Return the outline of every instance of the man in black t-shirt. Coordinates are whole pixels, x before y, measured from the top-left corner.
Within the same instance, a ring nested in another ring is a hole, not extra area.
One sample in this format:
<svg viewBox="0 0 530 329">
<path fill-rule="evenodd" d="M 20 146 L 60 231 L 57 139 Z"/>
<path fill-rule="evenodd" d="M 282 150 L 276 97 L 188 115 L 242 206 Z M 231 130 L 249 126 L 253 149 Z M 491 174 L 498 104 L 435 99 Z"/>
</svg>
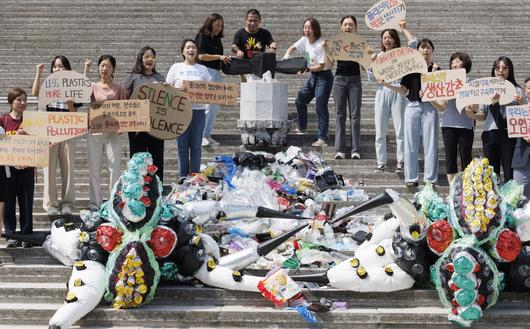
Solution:
<svg viewBox="0 0 530 329">
<path fill-rule="evenodd" d="M 267 52 L 274 53 L 276 52 L 276 44 L 273 39 L 271 34 L 268 30 L 260 28 L 261 18 L 259 11 L 256 9 L 251 9 L 246 13 L 245 24 L 245 28 L 238 30 L 234 36 L 233 44 L 230 50 L 239 58 L 251 59 L 254 52 L 265 52 L 265 47 L 268 46 Z"/>
</svg>

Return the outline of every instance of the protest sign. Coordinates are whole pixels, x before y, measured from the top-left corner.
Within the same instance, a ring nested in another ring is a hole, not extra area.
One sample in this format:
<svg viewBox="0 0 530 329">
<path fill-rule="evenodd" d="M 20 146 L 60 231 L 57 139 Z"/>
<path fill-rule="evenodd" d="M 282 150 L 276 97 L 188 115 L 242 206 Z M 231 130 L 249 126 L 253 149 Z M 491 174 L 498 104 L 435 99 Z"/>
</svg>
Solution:
<svg viewBox="0 0 530 329">
<path fill-rule="evenodd" d="M 428 69 L 424 58 L 418 50 L 407 47 L 399 47 L 386 52 L 380 53 L 372 63 L 372 70 L 376 79 L 382 79 L 386 82 L 391 82 L 399 79 L 411 73 L 420 73 L 422 74 L 427 73 Z"/>
<path fill-rule="evenodd" d="M 47 137 L 32 136 L 26 135 L 0 135 L 0 165 L 31 167 L 44 167 L 48 166 L 49 152 L 49 141 Z"/>
<path fill-rule="evenodd" d="M 148 132 L 150 124 L 149 115 L 150 109 L 148 99 L 142 100 L 112 100 L 97 104 L 92 104 L 90 110 L 90 130 L 92 133 L 111 132 Z"/>
<path fill-rule="evenodd" d="M 401 30 L 399 24 L 400 20 L 404 20 L 406 16 L 406 8 L 404 2 L 401 0 L 381 0 L 370 8 L 367 12 L 365 16 L 365 22 L 368 27 L 373 30 L 383 30 L 393 28 L 399 31 Z"/>
<path fill-rule="evenodd" d="M 22 127 L 29 135 L 48 137 L 49 142 L 57 143 L 86 134 L 88 131 L 88 122 L 87 113 L 73 112 L 55 112 L 33 111 L 25 111 L 23 120 Z"/>
<path fill-rule="evenodd" d="M 38 109 L 44 109 L 49 104 L 54 101 L 64 101 L 71 99 L 77 103 L 86 103 L 90 102 L 90 97 L 92 92 L 91 85 L 91 81 L 84 75 L 74 71 L 63 70 L 51 74 L 45 79 L 41 85 L 39 94 Z"/>
<path fill-rule="evenodd" d="M 239 94 L 239 86 L 235 83 L 223 83 L 203 81 L 183 81 L 183 86 L 186 87 L 186 96 L 192 103 L 209 104 L 231 105 L 233 106 L 237 105 L 237 98 Z"/>
<path fill-rule="evenodd" d="M 452 99 L 456 98 L 456 91 L 457 91 L 463 88 L 466 80 L 466 69 L 458 69 L 454 70 L 443 70 L 421 74 L 421 89 L 424 93 L 422 100 L 423 102 Z"/>
<path fill-rule="evenodd" d="M 502 105 L 512 102 L 517 94 L 515 86 L 510 81 L 499 78 L 492 77 L 490 78 L 484 78 L 473 80 L 465 84 L 463 88 L 457 91 L 456 105 L 460 112 L 465 106 L 473 104 L 491 104 L 493 96 L 497 93 L 501 96 L 499 102 Z"/>
<path fill-rule="evenodd" d="M 328 56 L 336 60 L 350 61 L 354 61 L 360 64 L 366 69 L 370 68 L 371 60 L 369 52 L 368 54 L 369 44 L 360 36 L 353 33 L 339 32 L 330 40 L 326 41 L 326 45 L 325 49 Z"/>
<path fill-rule="evenodd" d="M 131 99 L 147 99 L 150 103 L 150 127 L 149 134 L 160 139 L 173 139 L 179 136 L 185 132 L 191 121 L 192 115 L 192 103 L 186 97 L 185 93 L 167 84 L 152 83 L 150 84 L 142 85 L 136 88 L 131 95 Z"/>
<path fill-rule="evenodd" d="M 526 137 L 530 137 L 530 104 L 524 104 L 526 105 L 514 106 L 510 106 L 506 107 L 506 119 L 507 123 L 508 135 L 511 138 Z"/>
</svg>

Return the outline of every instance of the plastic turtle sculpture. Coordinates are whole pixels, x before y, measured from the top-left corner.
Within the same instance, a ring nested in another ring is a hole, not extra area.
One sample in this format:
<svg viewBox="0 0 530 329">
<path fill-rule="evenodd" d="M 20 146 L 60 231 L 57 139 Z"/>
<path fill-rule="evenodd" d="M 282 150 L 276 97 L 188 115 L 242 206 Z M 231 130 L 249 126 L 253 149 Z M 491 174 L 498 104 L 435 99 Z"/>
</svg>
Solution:
<svg viewBox="0 0 530 329">
<path fill-rule="evenodd" d="M 182 206 L 173 205 L 163 201 L 161 194 L 162 185 L 156 174 L 156 168 L 149 153 L 136 153 L 129 162 L 126 169 L 112 190 L 112 199 L 103 204 L 98 212 L 82 212 L 80 221 L 70 221 L 58 220 L 52 224 L 52 230 L 44 244 L 46 250 L 65 264 L 73 264 L 73 270 L 68 285 L 68 292 L 64 304 L 49 321 L 50 328 L 67 328 L 95 308 L 103 297 L 117 309 L 138 307 L 152 300 L 160 279 L 173 280 L 193 277 L 210 286 L 234 290 L 258 291 L 258 283 L 263 278 L 242 274 L 237 271 L 256 261 L 261 255 L 265 255 L 296 232 L 292 232 L 267 241 L 250 250 L 221 257 L 218 245 L 210 236 L 202 233 L 200 224 L 211 218 L 245 216 L 290 217 L 271 209 L 240 204 L 226 204 L 222 202 L 208 201 Z"/>
<path fill-rule="evenodd" d="M 98 213 L 83 212 L 79 222 L 56 221 L 44 246 L 51 253 L 66 264 L 75 260 L 65 303 L 50 321 L 50 328 L 67 328 L 93 309 L 103 297 L 116 308 L 134 308 L 150 301 L 153 297 L 160 279 L 173 280 L 193 277 L 208 285 L 233 290 L 261 291 L 264 296 L 275 302 L 288 300 L 290 296 L 300 300 L 300 294 L 281 271 L 268 278 L 244 275 L 239 272 L 285 241 L 310 225 L 306 223 L 254 247 L 221 257 L 217 243 L 209 236 L 202 233 L 200 224 L 215 218 L 289 216 L 267 208 L 217 201 L 191 202 L 181 206 L 167 203 L 161 198 L 161 185 L 149 154 L 141 152 L 133 157 L 111 193 L 113 198 L 104 204 Z M 497 268 L 496 260 L 513 261 L 519 254 L 521 243 L 512 229 L 530 220 L 530 209 L 517 216 L 515 211 L 522 197 L 522 189 L 516 184 L 508 184 L 507 189 L 498 190 L 495 176 L 485 160 L 475 160 L 462 175 L 457 176 L 452 186 L 449 205 L 432 189 L 426 188 L 416 195 L 414 204 L 391 191 L 386 191 L 346 213 L 331 220 L 329 224 L 335 224 L 363 211 L 387 204 L 395 215 L 375 228 L 371 237 L 360 246 L 355 255 L 321 274 L 291 276 L 295 281 L 314 281 L 337 288 L 358 291 L 391 291 L 408 289 L 418 280 L 433 280 L 444 305 L 451 308 L 449 319 L 462 325 L 469 325 L 481 316 L 482 311 L 494 304 L 501 289 L 502 275 Z M 530 271 L 520 274 L 525 258 L 515 261 L 519 270 L 512 270 L 515 282 L 522 286 L 529 280 Z M 283 296 L 275 295 L 277 285 L 287 283 L 291 295 Z"/>
</svg>

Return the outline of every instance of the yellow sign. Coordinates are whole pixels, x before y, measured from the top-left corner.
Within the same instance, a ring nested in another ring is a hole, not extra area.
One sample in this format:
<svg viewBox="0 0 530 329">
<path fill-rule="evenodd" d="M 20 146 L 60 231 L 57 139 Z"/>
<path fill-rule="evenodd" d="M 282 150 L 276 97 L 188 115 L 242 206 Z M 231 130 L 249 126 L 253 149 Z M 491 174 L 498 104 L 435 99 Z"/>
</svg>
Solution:
<svg viewBox="0 0 530 329">
<path fill-rule="evenodd" d="M 48 138 L 44 137 L 23 135 L 0 135 L 0 165 L 31 167 L 44 167 L 48 166 L 49 152 L 49 143 Z"/>
<path fill-rule="evenodd" d="M 87 113 L 75 112 L 56 112 L 34 111 L 25 111 L 22 127 L 29 135 L 48 137 L 49 141 L 53 143 L 61 142 L 66 140 L 86 134 L 88 131 L 88 122 Z"/>
</svg>

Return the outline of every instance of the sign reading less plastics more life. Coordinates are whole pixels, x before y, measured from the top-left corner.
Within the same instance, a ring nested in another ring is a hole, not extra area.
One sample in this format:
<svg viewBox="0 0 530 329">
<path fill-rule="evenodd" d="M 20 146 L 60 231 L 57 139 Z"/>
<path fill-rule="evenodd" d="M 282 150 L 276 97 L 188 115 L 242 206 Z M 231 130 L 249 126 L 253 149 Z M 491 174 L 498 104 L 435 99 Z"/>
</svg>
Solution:
<svg viewBox="0 0 530 329">
<path fill-rule="evenodd" d="M 367 12 L 365 16 L 365 22 L 368 27 L 373 30 L 383 30 L 392 28 L 400 30 L 399 24 L 400 20 L 404 20 L 406 16 L 406 8 L 404 2 L 401 0 L 383 0 L 378 2 L 370 8 Z"/>
<path fill-rule="evenodd" d="M 49 148 L 49 141 L 47 137 L 32 136 L 26 135 L 0 135 L 0 165 L 18 166 L 37 167 L 44 167 L 48 166 Z"/>
<path fill-rule="evenodd" d="M 371 60 L 369 52 L 368 54 L 369 44 L 360 36 L 353 33 L 339 32 L 330 40 L 326 41 L 326 54 L 330 57 L 336 60 L 351 61 L 357 62 L 366 69 L 370 68 Z"/>
<path fill-rule="evenodd" d="M 55 112 L 33 111 L 25 111 L 22 125 L 23 129 L 30 135 L 48 137 L 49 141 L 55 143 L 60 142 L 86 134 L 88 131 L 88 122 L 87 113 L 75 112 Z"/>
<path fill-rule="evenodd" d="M 530 137 L 530 104 L 524 104 L 526 105 L 514 106 L 506 106 L 506 119 L 507 123 L 508 135 L 511 138 L 526 137 Z"/>
<path fill-rule="evenodd" d="M 235 83 L 223 83 L 203 81 L 183 81 L 183 86 L 185 86 L 187 98 L 193 103 L 206 104 L 232 105 L 233 106 L 237 105 L 237 99 L 239 92 L 239 86 Z"/>
<path fill-rule="evenodd" d="M 499 104 L 504 105 L 512 102 L 517 94 L 515 86 L 510 81 L 499 78 L 491 77 L 489 78 L 485 78 L 473 80 L 465 84 L 465 86 L 457 92 L 456 102 L 457 108 L 460 112 L 465 106 L 473 104 L 491 104 L 491 100 L 494 95 L 498 93 L 500 96 Z"/>
<path fill-rule="evenodd" d="M 438 100 L 456 99 L 456 92 L 464 87 L 466 77 L 466 73 L 465 69 L 458 69 L 454 70 L 443 70 L 421 74 L 421 90 L 425 93 L 421 100 L 424 102 Z"/>
<path fill-rule="evenodd" d="M 71 99 L 78 103 L 85 103 L 90 102 L 91 91 L 91 81 L 84 75 L 74 71 L 63 70 L 51 74 L 44 80 L 40 87 L 38 108 L 42 110 L 49 104 L 54 101 L 64 101 Z"/>
<path fill-rule="evenodd" d="M 376 79 L 382 79 L 386 82 L 391 82 L 399 79 L 411 73 L 419 73 L 423 74 L 429 72 L 424 58 L 418 50 L 407 47 L 399 47 L 386 52 L 380 53 L 372 63 L 371 67 Z"/>
<path fill-rule="evenodd" d="M 90 110 L 90 131 L 93 133 L 108 132 L 148 132 L 150 129 L 149 111 L 150 113 L 149 101 L 145 99 L 143 100 L 112 100 L 97 104 L 92 104 Z"/>
<path fill-rule="evenodd" d="M 170 139 L 174 139 L 184 133 L 191 122 L 192 114 L 192 103 L 186 97 L 185 93 L 167 84 L 152 83 L 150 84 L 142 85 L 136 88 L 131 95 L 131 99 L 147 99 L 150 103 L 150 127 L 149 134 L 157 138 L 166 140 Z"/>
</svg>

